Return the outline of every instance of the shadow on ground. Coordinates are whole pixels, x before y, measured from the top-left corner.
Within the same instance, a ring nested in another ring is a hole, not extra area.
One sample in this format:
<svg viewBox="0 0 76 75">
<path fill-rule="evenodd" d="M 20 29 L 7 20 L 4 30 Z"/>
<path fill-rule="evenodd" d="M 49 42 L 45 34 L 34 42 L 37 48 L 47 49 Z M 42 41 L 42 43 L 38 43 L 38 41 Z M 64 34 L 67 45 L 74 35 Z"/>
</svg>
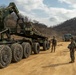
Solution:
<svg viewBox="0 0 76 75">
<path fill-rule="evenodd" d="M 46 66 L 41 67 L 43 68 L 54 67 L 62 66 L 63 65 L 67 65 L 71 63 L 60 63 L 58 64 L 53 64 Z"/>
<path fill-rule="evenodd" d="M 67 51 L 62 51 L 65 52 L 69 52 L 69 50 L 65 50 Z"/>
</svg>

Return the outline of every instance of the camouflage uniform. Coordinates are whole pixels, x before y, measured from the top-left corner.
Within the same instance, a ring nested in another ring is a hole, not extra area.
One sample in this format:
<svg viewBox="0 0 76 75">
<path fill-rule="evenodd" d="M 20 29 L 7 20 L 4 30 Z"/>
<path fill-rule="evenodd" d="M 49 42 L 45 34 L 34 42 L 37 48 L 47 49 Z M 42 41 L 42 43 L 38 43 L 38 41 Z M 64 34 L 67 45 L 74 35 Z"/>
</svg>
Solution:
<svg viewBox="0 0 76 75">
<path fill-rule="evenodd" d="M 76 45 L 74 40 L 72 39 L 71 38 L 71 42 L 68 46 L 68 47 L 70 50 L 70 54 L 71 62 L 69 63 L 73 63 L 75 60 L 75 55 L 74 57 L 75 49 Z"/>
<path fill-rule="evenodd" d="M 57 42 L 54 36 L 53 35 L 53 39 L 51 41 L 52 45 L 51 52 L 53 52 L 54 50 L 54 53 L 56 48 Z"/>
</svg>

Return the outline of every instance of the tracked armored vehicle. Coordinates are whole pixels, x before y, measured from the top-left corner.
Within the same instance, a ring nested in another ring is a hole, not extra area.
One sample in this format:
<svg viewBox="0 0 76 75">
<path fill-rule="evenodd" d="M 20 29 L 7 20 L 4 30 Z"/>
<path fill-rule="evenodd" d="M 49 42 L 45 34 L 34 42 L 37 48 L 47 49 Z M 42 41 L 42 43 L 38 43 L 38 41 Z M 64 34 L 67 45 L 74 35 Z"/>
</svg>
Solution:
<svg viewBox="0 0 76 75">
<path fill-rule="evenodd" d="M 10 61 L 16 62 L 20 61 L 22 58 L 26 58 L 29 57 L 33 50 L 34 54 L 38 54 L 40 52 L 40 48 L 42 45 L 44 51 L 45 50 L 46 50 L 50 48 L 50 42 L 49 42 L 47 37 L 44 36 L 38 31 L 34 28 L 32 27 L 32 23 L 29 22 L 27 23 L 22 22 L 21 24 L 19 23 L 18 22 L 20 19 L 19 15 L 18 14 L 19 12 L 16 6 L 13 2 L 11 2 L 8 7 L 4 8 L 5 9 L 0 9 L 0 68 L 3 68 L 7 66 L 12 62 Z M 10 28 L 7 28 L 4 22 L 5 18 L 10 14 L 13 12 L 15 12 L 15 14 L 16 14 L 18 18 L 17 24 L 15 28 L 15 30 L 11 30 Z M 18 29 L 18 25 L 20 28 L 21 29 Z"/>
</svg>

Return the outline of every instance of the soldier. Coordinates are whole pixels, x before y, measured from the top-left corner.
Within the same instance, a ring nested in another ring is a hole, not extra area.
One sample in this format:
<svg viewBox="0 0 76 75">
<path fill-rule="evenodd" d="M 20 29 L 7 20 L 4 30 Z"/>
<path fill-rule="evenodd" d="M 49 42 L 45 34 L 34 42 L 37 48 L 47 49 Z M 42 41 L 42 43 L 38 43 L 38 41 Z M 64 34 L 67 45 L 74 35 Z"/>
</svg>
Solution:
<svg viewBox="0 0 76 75">
<path fill-rule="evenodd" d="M 53 36 L 53 39 L 51 41 L 52 45 L 51 52 L 55 51 L 53 52 L 55 52 L 56 47 L 57 43 L 57 39 L 56 41 L 55 36 Z"/>
<path fill-rule="evenodd" d="M 68 47 L 70 50 L 70 55 L 71 61 L 68 63 L 74 63 L 75 59 L 74 52 L 75 54 L 75 49 L 76 45 L 74 40 L 75 39 L 71 38 L 71 42 L 68 46 Z"/>
</svg>

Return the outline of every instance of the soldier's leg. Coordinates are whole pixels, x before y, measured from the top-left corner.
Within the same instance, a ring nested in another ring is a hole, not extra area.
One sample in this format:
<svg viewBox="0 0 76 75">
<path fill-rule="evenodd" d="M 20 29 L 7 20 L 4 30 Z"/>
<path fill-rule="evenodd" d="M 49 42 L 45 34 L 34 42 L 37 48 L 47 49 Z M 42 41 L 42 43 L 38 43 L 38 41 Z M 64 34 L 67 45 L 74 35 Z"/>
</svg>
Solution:
<svg viewBox="0 0 76 75">
<path fill-rule="evenodd" d="M 74 62 L 75 61 L 74 50 L 73 48 L 72 53 L 72 62 Z"/>
<path fill-rule="evenodd" d="M 55 53 L 56 46 L 54 44 L 54 51 Z"/>
<path fill-rule="evenodd" d="M 72 50 L 70 50 L 70 55 L 71 61 L 72 63 Z"/>
<path fill-rule="evenodd" d="M 52 44 L 51 52 L 53 52 L 53 46 Z"/>
</svg>

